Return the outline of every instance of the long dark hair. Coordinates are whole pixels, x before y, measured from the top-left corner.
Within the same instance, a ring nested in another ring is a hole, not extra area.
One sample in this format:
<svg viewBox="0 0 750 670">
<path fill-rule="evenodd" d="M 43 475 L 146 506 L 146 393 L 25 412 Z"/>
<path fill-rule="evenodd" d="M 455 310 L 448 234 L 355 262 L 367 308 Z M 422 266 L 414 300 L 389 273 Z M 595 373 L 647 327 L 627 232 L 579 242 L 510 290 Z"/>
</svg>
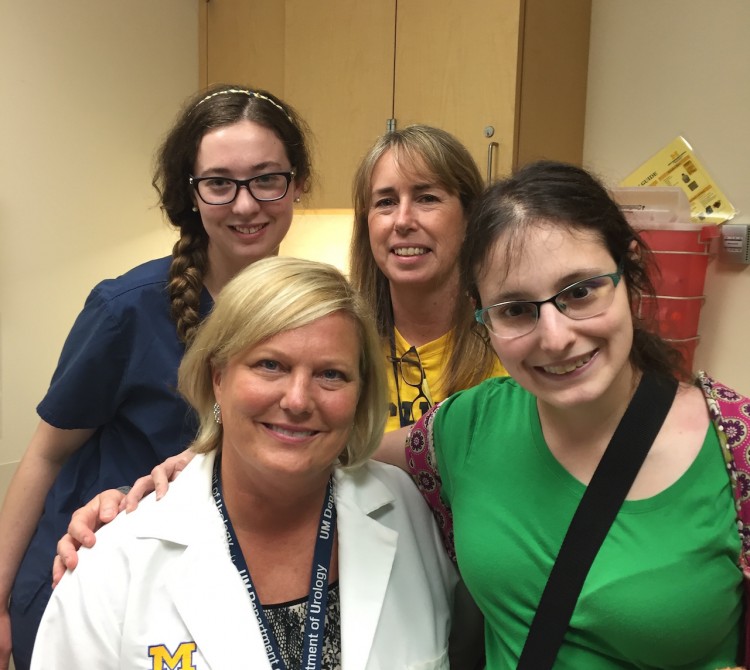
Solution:
<svg viewBox="0 0 750 670">
<path fill-rule="evenodd" d="M 293 108 L 267 91 L 228 84 L 219 84 L 200 92 L 189 99 L 157 152 L 155 170 L 152 183 L 159 195 L 162 208 L 172 225 L 179 229 L 181 235 L 173 247 L 168 288 L 171 304 L 171 313 L 181 340 L 189 343 L 200 320 L 199 306 L 204 277 L 208 267 L 208 238 L 198 212 L 194 210 L 193 194 L 187 178 L 193 171 L 200 142 L 208 131 L 243 120 L 253 121 L 272 130 L 283 142 L 290 164 L 295 168 L 297 184 L 308 190 L 311 180 L 311 169 L 307 127 Z"/>
<path fill-rule="evenodd" d="M 639 315 L 636 308 L 642 295 L 654 295 L 655 291 L 649 275 L 653 266 L 653 255 L 645 242 L 632 227 L 600 181 L 584 169 L 569 164 L 552 161 L 538 161 L 521 168 L 511 176 L 492 185 L 477 202 L 468 223 L 467 234 L 461 257 L 462 283 L 481 307 L 476 279 L 484 272 L 496 241 L 502 236 L 510 257 L 518 253 L 523 244 L 523 233 L 528 227 L 542 221 L 551 221 L 573 230 L 587 230 L 597 235 L 616 262 L 621 264 L 633 315 L 634 335 L 630 358 L 634 368 L 686 380 L 692 379 L 680 352 L 656 334 L 652 314 Z"/>
</svg>

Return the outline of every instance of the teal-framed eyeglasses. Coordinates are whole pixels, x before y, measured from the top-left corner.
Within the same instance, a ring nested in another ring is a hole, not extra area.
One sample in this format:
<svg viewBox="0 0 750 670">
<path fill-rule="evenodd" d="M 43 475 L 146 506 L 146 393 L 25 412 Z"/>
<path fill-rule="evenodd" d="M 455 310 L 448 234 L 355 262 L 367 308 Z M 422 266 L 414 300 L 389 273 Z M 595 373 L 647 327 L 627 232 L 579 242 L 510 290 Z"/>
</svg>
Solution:
<svg viewBox="0 0 750 670">
<path fill-rule="evenodd" d="M 496 336 L 503 339 L 510 339 L 525 335 L 533 331 L 538 323 L 541 306 L 547 303 L 553 304 L 560 313 L 573 320 L 583 320 L 600 315 L 610 307 L 614 299 L 615 290 L 622 277 L 623 268 L 621 263 L 615 272 L 599 275 L 578 281 L 568 286 L 549 298 L 541 301 L 508 301 L 495 304 L 475 311 L 475 320 L 486 327 Z"/>
</svg>

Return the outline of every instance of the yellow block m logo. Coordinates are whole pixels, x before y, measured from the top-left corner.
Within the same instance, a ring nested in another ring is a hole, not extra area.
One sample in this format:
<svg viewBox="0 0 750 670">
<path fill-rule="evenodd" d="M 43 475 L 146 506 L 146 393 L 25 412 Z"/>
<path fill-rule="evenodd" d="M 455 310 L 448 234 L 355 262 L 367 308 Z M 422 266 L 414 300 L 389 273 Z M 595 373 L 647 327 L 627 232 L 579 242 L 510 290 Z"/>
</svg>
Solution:
<svg viewBox="0 0 750 670">
<path fill-rule="evenodd" d="M 153 659 L 151 669 L 157 670 L 197 670 L 193 664 L 192 656 L 197 647 L 196 642 L 183 642 L 178 647 L 174 654 L 170 653 L 165 645 L 155 645 L 148 648 L 148 656 Z"/>
</svg>

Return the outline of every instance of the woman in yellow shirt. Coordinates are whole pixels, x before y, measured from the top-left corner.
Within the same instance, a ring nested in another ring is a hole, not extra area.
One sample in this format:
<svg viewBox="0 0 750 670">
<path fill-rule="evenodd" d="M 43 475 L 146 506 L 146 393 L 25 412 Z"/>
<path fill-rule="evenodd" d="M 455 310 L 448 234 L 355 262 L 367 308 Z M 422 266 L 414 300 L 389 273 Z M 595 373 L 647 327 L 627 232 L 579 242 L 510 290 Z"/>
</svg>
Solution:
<svg viewBox="0 0 750 670">
<path fill-rule="evenodd" d="M 482 330 L 473 319 L 473 304 L 459 289 L 458 255 L 465 235 L 468 210 L 484 188 L 482 177 L 468 150 L 452 135 L 434 127 L 413 125 L 380 137 L 361 162 L 354 180 L 354 228 L 351 246 L 351 280 L 373 308 L 388 361 L 390 406 L 386 432 L 410 425 L 433 405 L 456 391 L 473 386 L 489 377 L 506 374 Z"/>
</svg>

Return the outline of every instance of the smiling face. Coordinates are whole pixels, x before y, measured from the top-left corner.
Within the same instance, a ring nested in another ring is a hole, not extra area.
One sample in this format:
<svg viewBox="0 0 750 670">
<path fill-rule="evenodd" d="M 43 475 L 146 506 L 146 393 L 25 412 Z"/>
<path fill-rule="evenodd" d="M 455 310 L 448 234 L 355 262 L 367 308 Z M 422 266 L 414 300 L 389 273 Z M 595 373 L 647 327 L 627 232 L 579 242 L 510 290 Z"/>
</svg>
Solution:
<svg viewBox="0 0 750 670">
<path fill-rule="evenodd" d="M 214 394 L 221 407 L 223 436 L 222 447 L 223 467 L 236 472 L 252 472 L 265 478 L 292 476 L 314 481 L 327 479 L 333 465 L 344 448 L 351 431 L 360 394 L 361 382 L 359 370 L 361 343 L 355 322 L 350 316 L 337 312 L 295 329 L 282 332 L 233 356 L 223 369 L 215 371 L 213 377 Z"/>
<path fill-rule="evenodd" d="M 368 226 L 370 245 L 374 259 L 380 269 L 392 285 L 401 283 L 439 285 L 457 277 L 457 259 L 466 228 L 464 213 L 459 197 L 449 192 L 430 177 L 423 176 L 426 171 L 419 166 L 398 164 L 389 149 L 378 161 L 372 173 Z"/>
<path fill-rule="evenodd" d="M 291 224 L 293 212 L 293 201 L 301 191 L 293 180 L 285 197 L 278 201 L 258 203 L 245 188 L 240 188 L 235 201 L 225 205 L 208 205 L 194 194 L 194 200 L 209 238 L 208 252 L 210 269 L 213 273 L 229 277 L 256 260 L 278 253 L 278 249 Z M 201 140 L 194 165 L 193 177 L 222 176 L 238 179 L 246 179 L 271 172 L 289 171 L 293 167 L 290 163 L 283 143 L 272 130 L 254 122 L 244 120 L 206 132 Z"/>
<path fill-rule="evenodd" d="M 562 409 L 606 402 L 621 402 L 620 394 L 629 399 L 634 374 L 629 361 L 633 338 L 633 322 L 624 279 L 617 285 L 612 306 L 597 316 L 582 320 L 573 320 L 564 315 L 551 303 L 542 305 L 535 330 L 525 335 L 510 339 L 499 338 L 490 333 L 491 342 L 510 375 L 537 397 L 540 403 Z M 617 264 L 599 238 L 593 232 L 573 229 L 551 222 L 529 225 L 521 234 L 519 253 L 509 259 L 505 235 L 496 240 L 483 271 L 477 278 L 477 285 L 483 306 L 510 300 L 543 300 L 577 281 L 616 271 Z"/>
</svg>

